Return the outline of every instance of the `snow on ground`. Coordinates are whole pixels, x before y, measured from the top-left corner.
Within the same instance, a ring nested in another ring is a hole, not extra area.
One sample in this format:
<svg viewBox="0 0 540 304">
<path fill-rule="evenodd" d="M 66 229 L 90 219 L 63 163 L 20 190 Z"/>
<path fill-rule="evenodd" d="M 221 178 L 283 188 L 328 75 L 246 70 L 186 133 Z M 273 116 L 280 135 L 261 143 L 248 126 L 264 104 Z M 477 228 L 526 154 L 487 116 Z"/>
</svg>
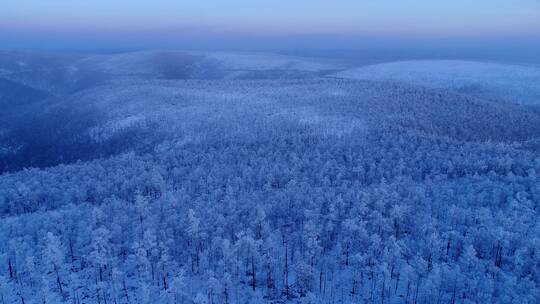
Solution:
<svg viewBox="0 0 540 304">
<path fill-rule="evenodd" d="M 454 90 L 463 93 L 492 100 L 498 100 L 522 104 L 540 104 L 540 68 L 527 66 L 495 63 L 453 60 L 415 60 L 411 61 L 403 61 L 379 64 L 346 70 L 333 75 L 337 77 L 354 79 L 395 81 L 435 88 L 441 88 Z"/>
<path fill-rule="evenodd" d="M 337 102 L 331 114 L 325 113 L 327 105 L 320 105 L 323 100 L 330 103 L 355 96 L 350 85 L 341 88 L 332 88 L 336 80 L 321 80 L 316 82 L 295 80 L 261 80 L 257 81 L 229 80 L 206 81 L 196 80 L 156 80 L 154 81 L 121 81 L 83 91 L 71 97 L 67 102 L 80 107 L 92 107 L 102 113 L 102 122 L 87 131 L 95 142 L 103 142 L 127 130 L 151 125 L 166 126 L 163 130 L 168 134 L 178 135 L 179 129 L 183 133 L 201 133 L 199 122 L 212 121 L 212 125 L 225 124 L 241 133 L 254 136 L 254 119 L 258 121 L 279 119 L 311 128 L 328 135 L 341 135 L 366 128 L 364 121 L 360 114 L 353 117 L 343 117 L 345 113 Z"/>
<path fill-rule="evenodd" d="M 334 68 L 312 60 L 267 54 L 146 52 L 140 53 L 69 57 L 20 57 L 29 64 L 23 70 L 12 63 L 19 59 L 0 56 L 0 66 L 14 73 L 0 88 L 1 109 L 0 133 L 0 195 L 0 297 L 3 303 L 296 303 L 540 303 L 539 217 L 540 187 L 540 113 L 520 104 L 489 102 L 474 96 L 524 100 L 535 91 L 535 73 L 522 67 L 449 61 L 386 64 L 337 74 L 347 79 L 320 77 Z"/>
<path fill-rule="evenodd" d="M 333 70 L 337 68 L 335 65 L 323 62 L 320 60 L 298 57 L 273 54 L 226 52 L 205 52 L 204 55 L 209 59 L 215 60 L 221 64 L 225 69 L 242 70 L 259 70 L 284 69 L 299 70 L 313 72 L 328 70 Z"/>
<path fill-rule="evenodd" d="M 156 67 L 151 65 L 149 61 L 149 52 L 134 52 L 136 53 L 131 53 L 116 55 L 97 55 L 91 56 L 79 62 L 79 64 L 85 64 L 92 67 L 94 69 L 113 74 L 158 74 Z"/>
</svg>

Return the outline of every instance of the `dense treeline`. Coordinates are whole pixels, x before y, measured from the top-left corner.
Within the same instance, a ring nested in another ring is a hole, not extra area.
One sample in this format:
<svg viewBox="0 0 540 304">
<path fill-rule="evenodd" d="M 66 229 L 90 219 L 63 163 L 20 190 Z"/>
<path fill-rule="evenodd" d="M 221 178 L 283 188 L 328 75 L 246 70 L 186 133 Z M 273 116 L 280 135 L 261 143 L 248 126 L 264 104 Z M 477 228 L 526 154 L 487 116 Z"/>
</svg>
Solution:
<svg viewBox="0 0 540 304">
<path fill-rule="evenodd" d="M 2 176 L 1 204 L 3 217 L 0 229 L 3 243 L 0 264 L 2 268 L 2 298 L 5 303 L 25 302 L 114 303 L 226 303 L 297 300 L 310 302 L 439 303 L 533 303 L 539 300 L 540 268 L 540 226 L 536 220 L 540 199 L 540 159 L 537 155 L 508 145 L 467 143 L 407 131 L 375 130 L 344 138 L 319 136 L 301 128 L 252 141 L 232 136 L 196 144 L 165 143 L 159 147 L 159 153 L 142 155 L 127 154 L 104 160 L 40 170 L 33 169 Z"/>
<path fill-rule="evenodd" d="M 336 79 L 240 80 L 177 80 L 117 79 L 109 83 L 81 91 L 69 96 L 22 105 L 22 110 L 15 108 L 14 113 L 0 120 L 0 172 L 14 172 L 27 167 L 44 167 L 108 157 L 131 151 L 153 151 L 154 146 L 165 140 L 173 141 L 187 134 L 192 137 L 206 136 L 207 132 L 224 132 L 210 128 L 218 124 L 226 128 L 246 129 L 246 120 L 256 126 L 262 121 L 277 118 L 280 123 L 296 124 L 300 121 L 312 128 L 321 125 L 320 133 L 334 133 L 361 126 L 394 128 L 398 132 L 404 128 L 460 140 L 474 141 L 519 142 L 540 138 L 540 115 L 529 107 L 508 104 L 500 105 L 443 90 L 432 90 L 400 84 Z M 258 136 L 256 131 L 246 130 L 252 136 Z M 329 119 L 334 119 L 334 125 L 330 125 Z"/>
<path fill-rule="evenodd" d="M 175 53 L 89 56 L 19 58 L 31 68 L 13 64 L 13 58 L 0 55 L 0 66 L 9 71 L 0 87 L 13 88 L 0 102 L 22 101 L 0 118 L 0 230 L 0 304 L 57 303 L 133 304 L 138 303 L 410 303 L 540 303 L 540 112 L 533 107 L 490 102 L 445 90 L 433 90 L 397 83 L 318 78 L 327 67 L 314 67 L 303 61 L 276 61 L 273 69 L 256 69 L 262 58 L 253 63 L 240 55 L 240 70 L 228 61 Z"/>
</svg>

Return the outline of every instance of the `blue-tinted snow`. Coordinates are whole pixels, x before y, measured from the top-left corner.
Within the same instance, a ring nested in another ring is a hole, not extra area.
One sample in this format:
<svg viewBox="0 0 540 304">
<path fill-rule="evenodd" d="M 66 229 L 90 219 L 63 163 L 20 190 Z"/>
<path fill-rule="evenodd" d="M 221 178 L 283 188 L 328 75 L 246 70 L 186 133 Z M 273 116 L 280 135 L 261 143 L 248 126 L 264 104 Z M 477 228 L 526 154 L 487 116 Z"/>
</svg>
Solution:
<svg viewBox="0 0 540 304">
<path fill-rule="evenodd" d="M 146 52 L 105 55 L 81 54 L 69 55 L 4 52 L 0 54 L 0 299 L 5 303 L 488 303 L 535 303 L 540 301 L 540 128 L 540 114 L 531 97 L 539 90 L 534 67 L 466 62 L 406 62 L 354 69 L 317 59 L 248 53 Z"/>
<path fill-rule="evenodd" d="M 540 104 L 540 68 L 533 66 L 518 65 L 501 63 L 481 62 L 453 60 L 415 60 L 413 61 L 400 61 L 350 69 L 339 72 L 334 76 L 353 79 L 385 81 L 395 81 L 435 88 L 451 89 L 463 93 L 488 99 L 515 103 L 536 105 Z"/>
</svg>

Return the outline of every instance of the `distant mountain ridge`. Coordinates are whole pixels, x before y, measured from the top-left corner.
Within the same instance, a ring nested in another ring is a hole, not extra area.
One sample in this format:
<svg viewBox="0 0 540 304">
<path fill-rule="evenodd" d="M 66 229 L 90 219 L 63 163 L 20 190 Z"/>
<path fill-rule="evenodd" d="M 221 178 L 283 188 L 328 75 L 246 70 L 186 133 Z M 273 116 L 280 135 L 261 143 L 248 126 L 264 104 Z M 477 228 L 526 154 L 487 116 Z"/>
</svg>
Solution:
<svg viewBox="0 0 540 304">
<path fill-rule="evenodd" d="M 397 81 L 434 88 L 440 88 L 451 89 L 461 93 L 491 100 L 523 104 L 540 105 L 540 68 L 533 66 L 517 65 L 497 63 L 454 60 L 414 60 L 412 61 L 402 61 L 386 63 L 350 69 L 339 72 L 333 76 L 353 79 L 381 81 Z"/>
</svg>

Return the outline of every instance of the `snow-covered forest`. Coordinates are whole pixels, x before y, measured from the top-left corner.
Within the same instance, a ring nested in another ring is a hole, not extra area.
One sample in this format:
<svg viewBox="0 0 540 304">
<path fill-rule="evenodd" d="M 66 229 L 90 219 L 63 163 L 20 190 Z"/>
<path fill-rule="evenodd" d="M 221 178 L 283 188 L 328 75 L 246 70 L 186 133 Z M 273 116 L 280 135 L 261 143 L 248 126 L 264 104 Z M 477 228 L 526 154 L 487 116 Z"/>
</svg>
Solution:
<svg viewBox="0 0 540 304">
<path fill-rule="evenodd" d="M 465 62 L 417 62 L 421 72 L 398 74 L 399 68 L 415 70 L 413 62 L 380 66 L 358 68 L 327 60 L 261 54 L 149 52 L 108 55 L 80 55 L 1 52 L 0 61 L 0 303 L 97 303 L 101 304 L 172 303 L 391 303 L 539 303 L 540 299 L 540 99 L 540 69 L 500 64 L 495 78 L 492 64 Z M 431 68 L 436 77 L 425 76 Z"/>
</svg>

